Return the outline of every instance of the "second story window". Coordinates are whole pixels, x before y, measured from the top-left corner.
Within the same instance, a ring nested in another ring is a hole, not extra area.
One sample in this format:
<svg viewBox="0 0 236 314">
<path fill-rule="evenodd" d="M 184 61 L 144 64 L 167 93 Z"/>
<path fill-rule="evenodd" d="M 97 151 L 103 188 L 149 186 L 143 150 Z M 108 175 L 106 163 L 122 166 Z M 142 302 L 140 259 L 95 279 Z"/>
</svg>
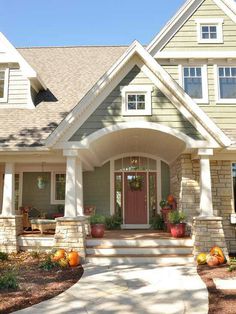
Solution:
<svg viewBox="0 0 236 314">
<path fill-rule="evenodd" d="M 8 86 L 8 69 L 0 69 L 0 102 L 7 102 Z"/>
<path fill-rule="evenodd" d="M 219 67 L 218 70 L 219 90 L 219 96 L 220 100 L 226 99 L 229 100 L 235 100 L 236 98 L 236 67 Z"/>
<path fill-rule="evenodd" d="M 217 26 L 215 25 L 201 25 L 201 39 L 217 39 Z"/>
<path fill-rule="evenodd" d="M 151 95 L 153 87 L 151 86 L 132 85 L 128 86 L 123 86 L 120 88 L 121 92 L 122 100 L 122 115 L 128 116 L 127 115 L 133 116 L 150 115 L 152 114 L 152 106 Z"/>
<path fill-rule="evenodd" d="M 205 66 L 180 66 L 180 82 L 186 93 L 197 102 L 200 103 L 208 103 L 208 96 L 207 75 L 207 67 Z"/>
<path fill-rule="evenodd" d="M 215 18 L 211 19 L 198 19 L 196 20 L 197 28 L 197 35 L 198 43 L 202 44 L 206 44 L 223 43 L 223 19 L 219 18 L 220 19 Z"/>
</svg>

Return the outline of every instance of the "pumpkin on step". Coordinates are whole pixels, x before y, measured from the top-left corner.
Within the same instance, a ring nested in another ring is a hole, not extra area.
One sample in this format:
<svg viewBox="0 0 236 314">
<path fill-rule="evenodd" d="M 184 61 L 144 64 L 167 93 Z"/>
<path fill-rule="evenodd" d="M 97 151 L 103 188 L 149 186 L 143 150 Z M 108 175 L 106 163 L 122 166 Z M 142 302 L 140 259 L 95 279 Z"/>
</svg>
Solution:
<svg viewBox="0 0 236 314">
<path fill-rule="evenodd" d="M 175 199 L 173 195 L 171 194 L 167 197 L 167 201 L 169 205 L 170 204 L 174 203 Z"/>
<path fill-rule="evenodd" d="M 219 261 L 217 257 L 218 256 L 210 255 L 211 254 L 207 255 L 207 259 L 206 259 L 208 266 L 213 267 L 217 266 L 218 264 L 219 266 Z"/>
<path fill-rule="evenodd" d="M 74 251 L 71 251 L 68 255 L 67 259 L 68 258 L 69 265 L 72 267 L 78 266 L 80 262 L 80 258 L 78 252 Z"/>
</svg>

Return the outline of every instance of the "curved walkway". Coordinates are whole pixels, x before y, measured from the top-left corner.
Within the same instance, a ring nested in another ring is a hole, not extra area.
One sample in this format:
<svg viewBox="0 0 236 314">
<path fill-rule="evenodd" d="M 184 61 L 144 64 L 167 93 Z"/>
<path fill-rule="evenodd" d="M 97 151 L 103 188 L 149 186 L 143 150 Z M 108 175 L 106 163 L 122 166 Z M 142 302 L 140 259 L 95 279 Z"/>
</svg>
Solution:
<svg viewBox="0 0 236 314">
<path fill-rule="evenodd" d="M 79 282 L 63 293 L 52 299 L 26 309 L 14 313 L 25 314 L 31 313 L 38 314 L 46 313 L 51 314 L 69 313 L 72 314 L 133 314 L 180 314 L 184 313 L 189 314 L 208 314 L 208 293 L 205 285 L 197 274 L 196 267 L 192 266 L 159 267 L 155 265 L 132 265 L 105 267 L 106 266 L 85 265 L 85 271 L 83 277 Z"/>
</svg>

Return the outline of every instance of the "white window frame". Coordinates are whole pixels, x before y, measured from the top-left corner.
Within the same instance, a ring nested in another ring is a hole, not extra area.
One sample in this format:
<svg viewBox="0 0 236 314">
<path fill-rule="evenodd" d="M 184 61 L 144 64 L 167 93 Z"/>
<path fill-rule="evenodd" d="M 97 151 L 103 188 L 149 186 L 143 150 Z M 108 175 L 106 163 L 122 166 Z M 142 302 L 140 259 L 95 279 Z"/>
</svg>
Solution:
<svg viewBox="0 0 236 314">
<path fill-rule="evenodd" d="M 64 171 L 58 171 L 56 172 L 51 172 L 51 201 L 50 203 L 54 205 L 56 205 L 65 204 L 65 200 L 57 200 L 56 197 L 56 175 L 59 174 L 66 174 L 66 172 Z"/>
<path fill-rule="evenodd" d="M 196 19 L 197 29 L 197 37 L 198 43 L 203 44 L 209 43 L 210 44 L 219 43 L 223 43 L 224 42 L 223 35 L 223 27 L 224 19 L 212 18 L 214 19 Z M 202 38 L 202 27 L 205 26 L 216 26 L 217 38 L 215 39 L 206 39 Z"/>
<path fill-rule="evenodd" d="M 202 76 L 202 96 L 204 97 L 197 99 L 198 98 L 193 98 L 193 99 L 196 103 L 203 104 L 209 104 L 208 82 L 208 75 L 207 66 L 205 63 L 204 65 L 200 64 L 180 64 L 179 67 L 179 83 L 182 88 L 185 89 L 184 84 L 184 68 L 188 67 L 189 68 L 201 68 Z"/>
<path fill-rule="evenodd" d="M 4 72 L 4 88 L 3 97 L 0 97 L 0 103 L 4 102 L 4 103 L 8 101 L 8 94 L 9 78 L 9 68 L 0 68 L 0 72 Z"/>
<path fill-rule="evenodd" d="M 232 67 L 236 68 L 236 64 L 226 64 L 218 65 L 220 64 L 215 64 L 214 67 L 215 84 L 216 102 L 218 104 L 223 104 L 236 105 L 236 98 L 231 98 L 233 99 L 227 98 L 221 98 L 220 95 L 220 83 L 219 72 L 219 68 L 223 67 L 224 68 L 232 68 Z"/>
<path fill-rule="evenodd" d="M 122 115 L 125 116 L 143 116 L 152 115 L 152 94 L 153 88 L 152 86 L 138 85 L 139 86 L 133 85 L 129 85 L 131 86 L 121 86 L 120 88 L 122 100 Z M 143 110 L 129 110 L 127 106 L 128 106 L 127 99 L 129 94 L 144 94 L 145 96 L 145 109 Z"/>
</svg>

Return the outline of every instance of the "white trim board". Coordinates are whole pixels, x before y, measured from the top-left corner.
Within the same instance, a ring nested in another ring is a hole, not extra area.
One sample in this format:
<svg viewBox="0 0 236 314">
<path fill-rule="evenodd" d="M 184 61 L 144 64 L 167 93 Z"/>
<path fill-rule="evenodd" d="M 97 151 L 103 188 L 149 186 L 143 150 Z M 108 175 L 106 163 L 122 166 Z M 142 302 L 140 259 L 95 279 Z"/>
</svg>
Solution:
<svg viewBox="0 0 236 314">
<path fill-rule="evenodd" d="M 121 229 L 132 229 L 130 230 L 134 229 L 132 230 L 139 229 L 150 229 L 150 224 L 122 224 L 121 227 Z"/>
<path fill-rule="evenodd" d="M 163 49 L 166 44 L 171 40 L 178 31 L 194 13 L 202 4 L 206 0 L 188 0 L 177 12 L 174 16 L 159 33 L 158 33 L 147 47 L 147 50 L 152 56 L 157 57 L 156 54 Z M 234 22 L 236 23 L 236 3 L 232 0 L 213 0 L 218 7 Z"/>
<path fill-rule="evenodd" d="M 165 95 L 172 103 L 195 128 L 199 131 L 201 135 L 211 143 L 212 147 L 228 146 L 231 145 L 231 141 L 206 114 L 183 90 L 174 80 L 139 43 L 136 40 L 112 67 L 85 96 L 60 124 L 48 138 L 45 144 L 49 147 L 56 147 L 55 143 L 59 142 L 66 143 L 76 131 L 96 109 L 117 85 L 125 75 L 127 75 L 136 64 Z"/>
</svg>

